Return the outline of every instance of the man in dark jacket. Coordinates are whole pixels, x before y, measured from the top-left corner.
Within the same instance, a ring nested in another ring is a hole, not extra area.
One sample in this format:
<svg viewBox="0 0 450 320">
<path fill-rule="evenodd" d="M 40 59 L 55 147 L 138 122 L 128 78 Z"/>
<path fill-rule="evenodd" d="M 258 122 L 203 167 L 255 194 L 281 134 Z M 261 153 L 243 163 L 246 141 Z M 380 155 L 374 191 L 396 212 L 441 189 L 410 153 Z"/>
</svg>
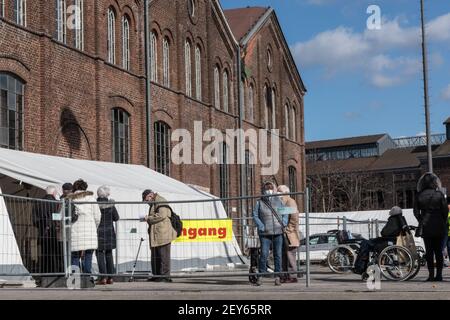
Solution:
<svg viewBox="0 0 450 320">
<path fill-rule="evenodd" d="M 53 221 L 53 214 L 59 212 L 59 204 L 56 202 L 57 190 L 55 186 L 50 186 L 46 188 L 46 194 L 43 199 L 43 201 L 36 202 L 33 207 L 32 218 L 33 225 L 38 229 L 38 237 L 39 255 L 37 273 L 58 273 L 63 272 L 62 257 L 61 251 L 58 245 L 57 230 L 55 221 Z"/>
<path fill-rule="evenodd" d="M 358 274 L 363 274 L 367 268 L 370 252 L 376 250 L 381 251 L 387 246 L 389 242 L 396 242 L 397 237 L 399 236 L 403 229 L 407 227 L 406 221 L 402 214 L 402 209 L 398 207 L 393 207 L 389 213 L 389 218 L 387 223 L 381 232 L 381 237 L 362 241 L 360 248 L 360 251 L 357 257 L 353 271 Z"/>
</svg>

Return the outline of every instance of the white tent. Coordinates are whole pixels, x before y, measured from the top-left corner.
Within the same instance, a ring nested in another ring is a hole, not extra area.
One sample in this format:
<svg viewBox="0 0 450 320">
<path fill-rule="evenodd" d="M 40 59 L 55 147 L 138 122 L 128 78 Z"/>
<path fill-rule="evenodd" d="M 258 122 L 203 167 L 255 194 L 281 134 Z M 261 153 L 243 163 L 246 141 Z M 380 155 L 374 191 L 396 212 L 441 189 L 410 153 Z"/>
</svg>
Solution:
<svg viewBox="0 0 450 320">
<path fill-rule="evenodd" d="M 65 182 L 72 182 L 82 177 L 89 185 L 88 190 L 96 192 L 97 188 L 103 185 L 109 186 L 111 190 L 111 197 L 117 202 L 140 202 L 142 191 L 146 189 L 151 189 L 157 192 L 169 201 L 198 200 L 214 199 L 213 196 L 166 176 L 139 165 L 130 165 L 93 161 L 71 159 L 4 149 L 0 149 L 0 186 L 6 194 L 14 194 L 23 195 L 25 189 L 17 190 L 18 186 L 30 185 L 35 188 L 26 188 L 27 196 L 34 197 L 43 196 L 42 190 L 49 185 L 55 185 L 61 188 Z M 139 217 L 148 210 L 148 206 L 141 204 L 116 204 L 121 219 L 117 225 L 117 246 L 116 255 L 119 272 L 131 270 L 142 237 L 144 241 L 139 256 L 137 270 L 150 271 L 150 258 L 147 229 L 147 224 L 139 221 Z M 175 243 L 172 248 L 172 270 L 176 271 L 200 268 L 205 268 L 209 265 L 222 265 L 242 263 L 241 251 L 234 235 L 233 240 L 229 242 L 217 242 L 205 243 L 199 242 Z M 210 202 L 171 204 L 171 206 L 183 219 L 225 219 L 227 215 L 220 201 Z M 8 237 L 13 237 L 12 229 Z M 7 222 L 7 217 L 0 216 Z M 0 247 L 5 246 L 2 240 Z"/>
</svg>

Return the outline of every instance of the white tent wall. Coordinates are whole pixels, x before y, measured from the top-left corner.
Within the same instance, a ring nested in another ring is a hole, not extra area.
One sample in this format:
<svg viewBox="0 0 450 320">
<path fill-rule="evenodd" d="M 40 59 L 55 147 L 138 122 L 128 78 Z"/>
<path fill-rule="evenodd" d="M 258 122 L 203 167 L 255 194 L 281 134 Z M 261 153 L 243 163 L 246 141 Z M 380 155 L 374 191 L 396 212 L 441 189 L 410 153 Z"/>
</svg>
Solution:
<svg viewBox="0 0 450 320">
<path fill-rule="evenodd" d="M 14 233 L 6 205 L 3 197 L 0 197 L 0 280 L 9 280 L 13 281 L 20 280 L 27 280 L 31 277 L 25 275 L 30 273 L 24 266 Z M 2 191 L 0 187 L 0 195 Z M 12 276 L 5 276 L 10 275 Z"/>
<path fill-rule="evenodd" d="M 315 213 L 310 213 L 310 230 L 309 234 L 311 235 L 321 233 L 325 233 L 332 229 L 336 229 L 338 217 L 340 218 L 340 230 L 343 229 L 342 225 L 344 216 L 347 220 L 361 221 L 374 220 L 383 221 L 387 221 L 389 217 L 389 210 L 379 210 L 377 211 L 359 211 L 349 212 Z M 403 215 L 409 225 L 417 227 L 418 223 L 413 213 L 413 209 L 403 209 Z M 301 214 L 300 224 L 300 229 L 303 235 L 305 235 L 305 223 L 304 214 Z M 360 234 L 366 238 L 370 237 L 368 228 L 360 227 L 361 232 L 355 232 Z M 422 238 L 415 238 L 416 244 L 419 245 L 424 246 Z M 380 233 L 384 224 L 381 224 L 379 229 Z M 348 230 L 353 226 L 350 222 Z M 334 220 L 329 220 L 329 218 L 334 218 Z"/>
<path fill-rule="evenodd" d="M 148 212 L 148 206 L 144 204 L 120 204 L 120 202 L 142 202 L 141 193 L 146 189 L 151 189 L 157 192 L 169 201 L 213 200 L 215 197 L 202 191 L 197 190 L 181 182 L 139 165 L 128 165 L 104 162 L 70 159 L 4 149 L 0 149 L 0 186 L 4 186 L 12 194 L 31 197 L 44 194 L 43 190 L 50 185 L 55 185 L 61 189 L 64 182 L 72 182 L 82 177 L 89 185 L 88 190 L 95 192 L 102 184 L 111 188 L 111 198 L 117 202 L 117 208 L 121 219 L 117 224 L 117 253 L 113 253 L 118 259 L 118 272 L 131 270 L 136 256 L 141 238 L 145 239 L 140 252 L 137 266 L 137 270 L 150 271 L 150 254 L 147 229 L 147 224 L 139 221 L 139 217 L 144 213 Z M 177 271 L 184 269 L 206 268 L 207 264 L 243 263 L 241 251 L 234 235 L 232 241 L 225 243 L 218 242 L 206 243 L 175 243 L 172 247 L 172 270 Z M 197 203 L 170 204 L 173 209 L 183 219 L 226 219 L 227 215 L 220 200 Z"/>
</svg>

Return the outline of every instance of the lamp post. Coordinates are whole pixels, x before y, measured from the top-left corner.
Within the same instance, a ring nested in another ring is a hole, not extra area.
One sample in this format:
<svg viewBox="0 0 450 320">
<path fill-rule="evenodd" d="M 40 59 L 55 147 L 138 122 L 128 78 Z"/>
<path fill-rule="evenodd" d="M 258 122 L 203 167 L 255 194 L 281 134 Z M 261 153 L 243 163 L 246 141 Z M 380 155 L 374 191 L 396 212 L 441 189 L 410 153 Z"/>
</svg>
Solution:
<svg viewBox="0 0 450 320">
<path fill-rule="evenodd" d="M 430 115 L 429 105 L 428 86 L 428 69 L 426 41 L 425 27 L 424 6 L 424 0 L 420 0 L 421 10 L 421 19 L 422 41 L 422 51 L 423 69 L 424 91 L 425 112 L 426 124 L 427 153 L 428 163 L 428 172 L 433 172 L 432 148 L 431 143 Z"/>
</svg>

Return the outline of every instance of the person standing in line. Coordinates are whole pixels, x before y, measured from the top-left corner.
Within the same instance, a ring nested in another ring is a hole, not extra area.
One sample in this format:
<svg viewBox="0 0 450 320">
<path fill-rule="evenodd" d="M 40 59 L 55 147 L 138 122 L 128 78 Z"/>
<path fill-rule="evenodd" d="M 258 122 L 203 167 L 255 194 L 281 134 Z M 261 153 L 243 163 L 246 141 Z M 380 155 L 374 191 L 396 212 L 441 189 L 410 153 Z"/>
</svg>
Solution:
<svg viewBox="0 0 450 320">
<path fill-rule="evenodd" d="M 106 186 L 101 186 L 97 191 L 99 205 L 101 213 L 101 221 L 97 231 L 98 235 L 98 247 L 96 251 L 96 256 L 100 274 L 115 274 L 115 268 L 112 250 L 116 248 L 116 234 L 113 223 L 119 221 L 119 214 L 114 204 L 114 200 L 110 199 L 110 189 Z M 113 279 L 110 275 L 109 277 L 100 277 L 96 283 L 99 285 L 113 284 Z"/>
<path fill-rule="evenodd" d="M 424 240 L 426 253 L 426 258 L 429 275 L 426 281 L 442 281 L 443 259 L 442 244 L 446 233 L 448 233 L 447 221 L 448 217 L 448 206 L 444 194 L 440 191 L 441 185 L 439 178 L 434 173 L 425 173 L 420 179 L 417 186 L 417 190 L 418 194 L 414 206 L 414 214 L 419 223 L 419 229 Z M 436 260 L 436 275 L 435 272 L 435 267 L 434 260 Z"/>
</svg>

